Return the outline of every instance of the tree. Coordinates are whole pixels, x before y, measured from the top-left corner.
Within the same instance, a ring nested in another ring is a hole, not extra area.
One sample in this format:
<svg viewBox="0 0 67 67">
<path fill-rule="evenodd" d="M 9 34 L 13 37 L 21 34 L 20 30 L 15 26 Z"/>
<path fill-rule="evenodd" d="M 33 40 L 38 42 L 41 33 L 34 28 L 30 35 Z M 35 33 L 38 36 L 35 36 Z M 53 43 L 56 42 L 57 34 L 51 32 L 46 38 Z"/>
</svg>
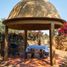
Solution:
<svg viewBox="0 0 67 67">
<path fill-rule="evenodd" d="M 63 50 L 67 49 L 67 47 L 65 47 L 64 42 L 67 43 L 67 23 L 63 23 L 65 24 L 60 28 L 59 29 L 58 31 L 59 35 L 57 35 L 56 40 L 58 50 L 59 49 L 65 49 Z"/>
<path fill-rule="evenodd" d="M 1 33 L 4 32 L 5 27 L 2 23 L 2 20 L 0 20 L 0 31 Z"/>
<path fill-rule="evenodd" d="M 58 31 L 59 35 L 63 35 L 62 34 L 66 36 L 67 36 L 67 22 L 65 23 L 64 24 L 60 29 L 59 27 Z"/>
</svg>

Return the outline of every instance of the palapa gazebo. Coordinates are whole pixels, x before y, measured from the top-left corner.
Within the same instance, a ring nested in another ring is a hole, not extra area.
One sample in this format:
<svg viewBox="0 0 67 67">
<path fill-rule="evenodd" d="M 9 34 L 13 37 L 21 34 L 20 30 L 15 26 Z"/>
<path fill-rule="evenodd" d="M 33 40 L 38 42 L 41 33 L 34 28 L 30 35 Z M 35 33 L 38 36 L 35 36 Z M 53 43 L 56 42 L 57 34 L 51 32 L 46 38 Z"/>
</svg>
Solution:
<svg viewBox="0 0 67 67">
<path fill-rule="evenodd" d="M 2 22 L 5 24 L 5 45 L 4 52 L 5 50 L 4 54 L 5 52 L 4 56 L 5 54 L 4 58 L 7 59 L 8 57 L 8 30 L 9 28 L 19 30 L 24 30 L 25 32 L 25 50 L 27 46 L 27 30 L 49 30 L 50 32 L 49 31 L 50 35 L 50 64 L 53 65 L 52 58 L 52 44 L 53 46 L 52 40 L 54 33 L 54 28 L 57 29 L 62 26 L 65 21 L 61 19 L 60 18 L 60 17 L 55 7 L 47 0 L 21 0 L 13 9 L 10 14 L 8 18 Z"/>
</svg>

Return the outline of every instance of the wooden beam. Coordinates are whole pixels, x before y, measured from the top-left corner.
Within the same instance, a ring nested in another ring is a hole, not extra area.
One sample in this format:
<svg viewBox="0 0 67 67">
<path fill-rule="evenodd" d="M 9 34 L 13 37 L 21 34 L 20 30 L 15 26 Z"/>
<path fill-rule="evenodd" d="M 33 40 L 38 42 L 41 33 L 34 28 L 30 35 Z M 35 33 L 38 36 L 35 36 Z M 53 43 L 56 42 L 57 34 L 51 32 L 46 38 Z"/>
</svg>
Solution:
<svg viewBox="0 0 67 67">
<path fill-rule="evenodd" d="M 8 58 L 8 28 L 9 27 L 5 26 L 5 42 L 4 53 L 4 60 L 7 60 Z"/>
<path fill-rule="evenodd" d="M 52 21 L 50 31 L 50 63 L 52 67 L 53 63 L 53 58 L 52 51 L 53 53 L 52 48 L 53 42 L 54 30 L 54 23 Z"/>
<path fill-rule="evenodd" d="M 41 45 L 41 31 L 39 29 L 38 38 L 38 45 Z"/>
<path fill-rule="evenodd" d="M 0 60 L 1 58 L 1 39 L 2 35 L 0 31 Z"/>
<path fill-rule="evenodd" d="M 0 59 L 1 57 L 1 41 L 0 43 Z"/>
<path fill-rule="evenodd" d="M 25 30 L 25 39 L 24 37 L 25 46 L 24 50 L 26 50 L 27 44 L 27 30 Z"/>
</svg>

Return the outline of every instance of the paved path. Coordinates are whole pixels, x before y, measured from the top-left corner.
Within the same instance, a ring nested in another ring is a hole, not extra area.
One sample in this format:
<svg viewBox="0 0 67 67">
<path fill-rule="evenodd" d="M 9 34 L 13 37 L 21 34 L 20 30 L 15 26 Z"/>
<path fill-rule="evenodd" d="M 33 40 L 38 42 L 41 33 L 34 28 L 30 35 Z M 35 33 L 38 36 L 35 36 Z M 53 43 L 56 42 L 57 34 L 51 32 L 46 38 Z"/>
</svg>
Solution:
<svg viewBox="0 0 67 67">
<path fill-rule="evenodd" d="M 10 60 L 4 62 L 4 60 L 0 65 L 0 67 L 51 67 L 50 65 L 50 61 L 49 58 L 45 59 L 34 59 L 36 58 L 32 59 L 25 59 L 27 60 L 20 58 L 16 58 L 12 59 L 8 59 Z M 57 65 L 60 61 L 61 63 L 60 59 L 57 59 L 56 61 Z M 58 67 L 58 65 L 56 66 L 56 65 L 52 67 L 57 67 Z"/>
<path fill-rule="evenodd" d="M 4 66 L 11 67 L 50 67 L 50 61 L 47 59 L 27 59 L 25 60 L 21 58 L 17 58 L 13 59 L 9 59 L 9 61 L 4 62 L 6 63 L 2 62 L 3 63 L 5 64 L 1 64 L 2 67 L 6 67 Z M 47 60 L 48 60 L 48 61 L 47 62 Z"/>
<path fill-rule="evenodd" d="M 35 58 L 31 59 L 26 59 L 15 57 L 17 58 L 9 58 L 9 60 L 7 61 L 3 61 L 0 63 L 0 67 L 52 67 L 50 66 L 50 62 L 49 58 L 43 59 L 39 59 Z M 56 54 L 59 55 L 55 57 L 56 65 L 52 66 L 53 67 L 59 67 L 60 64 L 62 64 L 62 58 L 61 57 L 67 56 L 67 52 L 58 50 L 56 50 Z M 58 56 L 59 56 L 59 57 L 58 58 Z"/>
</svg>

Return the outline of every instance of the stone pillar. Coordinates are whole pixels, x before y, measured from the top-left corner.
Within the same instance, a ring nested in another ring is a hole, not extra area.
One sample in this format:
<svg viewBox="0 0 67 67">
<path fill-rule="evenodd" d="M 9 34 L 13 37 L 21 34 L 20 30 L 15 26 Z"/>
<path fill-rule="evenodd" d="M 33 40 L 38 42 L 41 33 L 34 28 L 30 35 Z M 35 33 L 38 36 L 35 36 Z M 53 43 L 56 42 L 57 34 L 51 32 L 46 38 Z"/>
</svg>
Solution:
<svg viewBox="0 0 67 67">
<path fill-rule="evenodd" d="M 8 58 L 8 28 L 9 27 L 5 26 L 5 41 L 4 52 L 4 60 L 7 60 Z"/>
<path fill-rule="evenodd" d="M 54 22 L 51 22 L 50 34 L 50 63 L 52 67 L 53 63 L 53 56 L 52 51 L 53 53 L 52 49 L 53 41 L 54 29 Z"/>
</svg>

